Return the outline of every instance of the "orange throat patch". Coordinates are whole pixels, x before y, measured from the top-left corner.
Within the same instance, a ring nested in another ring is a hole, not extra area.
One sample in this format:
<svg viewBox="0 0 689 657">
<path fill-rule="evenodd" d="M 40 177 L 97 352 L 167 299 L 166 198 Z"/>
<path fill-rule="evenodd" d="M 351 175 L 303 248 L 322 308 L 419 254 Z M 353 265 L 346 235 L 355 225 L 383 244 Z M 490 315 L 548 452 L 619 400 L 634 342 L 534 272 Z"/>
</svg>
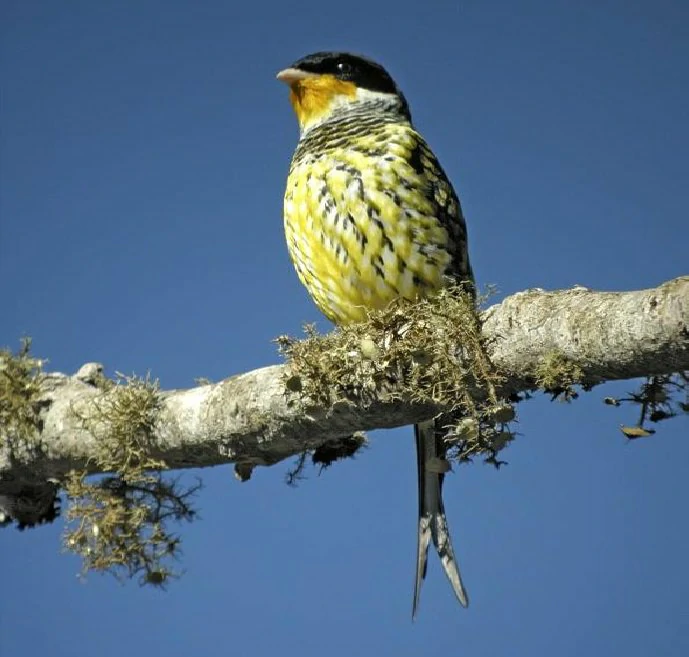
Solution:
<svg viewBox="0 0 689 657">
<path fill-rule="evenodd" d="M 356 97 L 356 85 L 350 82 L 342 81 L 330 75 L 322 75 L 299 80 L 290 85 L 290 100 L 302 129 L 327 115 L 331 110 L 335 100 L 339 97 L 352 98 Z"/>
</svg>

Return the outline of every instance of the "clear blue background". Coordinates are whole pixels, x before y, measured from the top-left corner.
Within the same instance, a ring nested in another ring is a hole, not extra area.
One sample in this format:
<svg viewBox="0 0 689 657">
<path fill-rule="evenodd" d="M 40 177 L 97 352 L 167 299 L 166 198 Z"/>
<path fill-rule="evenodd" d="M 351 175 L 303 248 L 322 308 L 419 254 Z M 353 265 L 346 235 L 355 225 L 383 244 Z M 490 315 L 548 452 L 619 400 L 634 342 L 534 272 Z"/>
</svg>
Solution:
<svg viewBox="0 0 689 657">
<path fill-rule="evenodd" d="M 603 1 L 341 2 L 238 2 L 2 0 L 0 19 L 1 137 L 0 344 L 17 346 L 20 335 L 33 335 L 36 353 L 50 358 L 50 369 L 73 373 L 84 361 L 101 360 L 110 371 L 153 373 L 165 388 L 192 386 L 195 377 L 221 378 L 279 361 L 271 338 L 319 318 L 288 261 L 282 233 L 282 191 L 298 128 L 276 71 L 315 49 L 345 49 L 367 53 L 386 64 L 409 97 L 416 123 L 440 158 L 464 202 L 477 277 L 507 294 L 530 287 L 560 288 L 577 284 L 612 290 L 647 288 L 689 271 L 686 200 L 689 144 L 689 4 L 682 2 Z M 689 655 L 688 421 L 682 417 L 660 426 L 658 437 L 626 444 L 617 427 L 636 418 L 636 410 L 604 407 L 600 398 L 633 388 L 626 383 L 596 390 L 570 406 L 536 400 L 520 408 L 520 438 L 508 451 L 509 466 L 498 472 L 480 464 L 463 468 L 446 483 L 446 504 L 473 606 L 459 609 L 433 556 L 416 624 L 410 622 L 416 505 L 415 463 L 410 428 L 372 434 L 371 450 L 291 490 L 282 483 L 287 464 L 256 472 L 249 484 L 235 482 L 230 466 L 203 471 L 206 487 L 198 499 L 203 519 L 184 529 L 184 577 L 165 593 L 94 576 L 80 584 L 77 559 L 59 554 L 60 523 L 38 530 L 1 532 L 0 656 L 93 655 L 426 655 L 442 649 L 449 655 Z"/>
</svg>

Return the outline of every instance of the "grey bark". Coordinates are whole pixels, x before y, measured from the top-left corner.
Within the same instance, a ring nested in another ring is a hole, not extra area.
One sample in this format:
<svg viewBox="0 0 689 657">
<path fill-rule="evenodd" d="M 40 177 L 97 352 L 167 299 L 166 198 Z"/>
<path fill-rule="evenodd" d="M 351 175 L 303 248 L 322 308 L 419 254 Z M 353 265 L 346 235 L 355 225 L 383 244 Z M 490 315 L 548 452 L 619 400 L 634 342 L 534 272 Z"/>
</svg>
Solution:
<svg viewBox="0 0 689 657">
<path fill-rule="evenodd" d="M 533 373 L 543 356 L 556 350 L 581 368 L 589 383 L 689 370 L 689 277 L 681 277 L 653 289 L 627 292 L 599 292 L 581 288 L 549 292 L 538 289 L 517 293 L 483 312 L 484 332 L 490 340 L 490 355 L 497 368 L 507 376 L 502 393 L 525 391 L 534 387 Z M 201 467 L 233 462 L 246 473 L 255 465 L 269 465 L 330 440 L 359 431 L 400 426 L 428 419 L 443 409 L 402 400 L 376 399 L 362 407 L 344 401 L 329 407 L 312 407 L 305 412 L 297 394 L 285 387 L 285 365 L 277 365 L 234 376 L 220 382 L 188 389 L 163 392 L 162 410 L 154 437 L 156 454 L 171 468 Z M 72 468 L 84 468 L 93 452 L 95 438 L 82 428 L 73 411 L 86 408 L 94 396 L 103 394 L 94 382 L 99 365 L 87 364 L 73 376 L 57 373 L 47 375 L 43 384 L 42 430 L 34 447 L 9 449 L 0 426 L 0 495 L 20 484 L 61 477 Z"/>
</svg>

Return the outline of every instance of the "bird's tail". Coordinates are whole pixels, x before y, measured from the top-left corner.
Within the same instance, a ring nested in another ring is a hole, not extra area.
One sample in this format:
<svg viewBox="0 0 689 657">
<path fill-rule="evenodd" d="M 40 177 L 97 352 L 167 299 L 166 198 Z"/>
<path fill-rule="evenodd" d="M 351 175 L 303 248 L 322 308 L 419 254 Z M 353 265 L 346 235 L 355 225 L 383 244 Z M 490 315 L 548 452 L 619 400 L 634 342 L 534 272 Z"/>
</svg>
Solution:
<svg viewBox="0 0 689 657">
<path fill-rule="evenodd" d="M 435 421 L 431 420 L 414 426 L 417 453 L 419 509 L 418 526 L 418 542 L 415 584 L 413 602 L 412 618 L 416 617 L 422 583 L 426 573 L 428 546 L 432 540 L 441 561 L 444 570 L 461 605 L 468 607 L 468 597 L 462 581 L 452 546 L 442 499 L 442 486 L 445 472 L 450 468 L 445 458 L 446 450 L 441 433 L 436 431 Z"/>
</svg>

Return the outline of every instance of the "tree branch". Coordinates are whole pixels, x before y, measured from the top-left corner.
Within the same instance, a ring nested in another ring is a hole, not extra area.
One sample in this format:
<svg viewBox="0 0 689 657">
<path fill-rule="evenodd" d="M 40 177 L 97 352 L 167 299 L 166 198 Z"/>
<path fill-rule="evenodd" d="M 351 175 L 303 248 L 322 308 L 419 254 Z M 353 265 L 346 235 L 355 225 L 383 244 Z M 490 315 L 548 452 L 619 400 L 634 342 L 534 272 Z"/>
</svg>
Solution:
<svg viewBox="0 0 689 657">
<path fill-rule="evenodd" d="M 536 289 L 516 294 L 483 312 L 483 331 L 493 363 L 505 378 L 501 395 L 534 389 L 539 365 L 549 354 L 558 353 L 580 369 L 586 384 L 689 370 L 689 277 L 681 277 L 653 289 L 628 292 L 597 292 L 582 288 L 551 292 Z M 342 401 L 326 406 L 310 405 L 306 410 L 299 394 L 287 385 L 287 365 L 277 365 L 234 376 L 221 382 L 184 390 L 161 392 L 161 403 L 152 438 L 153 458 L 161 459 L 171 468 L 201 467 L 236 462 L 240 472 L 248 473 L 253 465 L 268 465 L 356 431 L 405 425 L 424 420 L 446 409 L 390 395 L 378 395 L 361 403 Z M 56 373 L 45 375 L 41 385 L 38 439 L 29 443 L 13 440 L 6 435 L 6 427 L 0 427 L 0 495 L 28 483 L 63 477 L 71 469 L 92 468 L 97 441 L 83 416 L 92 412 L 94 398 L 111 394 L 98 385 L 103 368 L 91 362 L 72 376 Z"/>
</svg>

